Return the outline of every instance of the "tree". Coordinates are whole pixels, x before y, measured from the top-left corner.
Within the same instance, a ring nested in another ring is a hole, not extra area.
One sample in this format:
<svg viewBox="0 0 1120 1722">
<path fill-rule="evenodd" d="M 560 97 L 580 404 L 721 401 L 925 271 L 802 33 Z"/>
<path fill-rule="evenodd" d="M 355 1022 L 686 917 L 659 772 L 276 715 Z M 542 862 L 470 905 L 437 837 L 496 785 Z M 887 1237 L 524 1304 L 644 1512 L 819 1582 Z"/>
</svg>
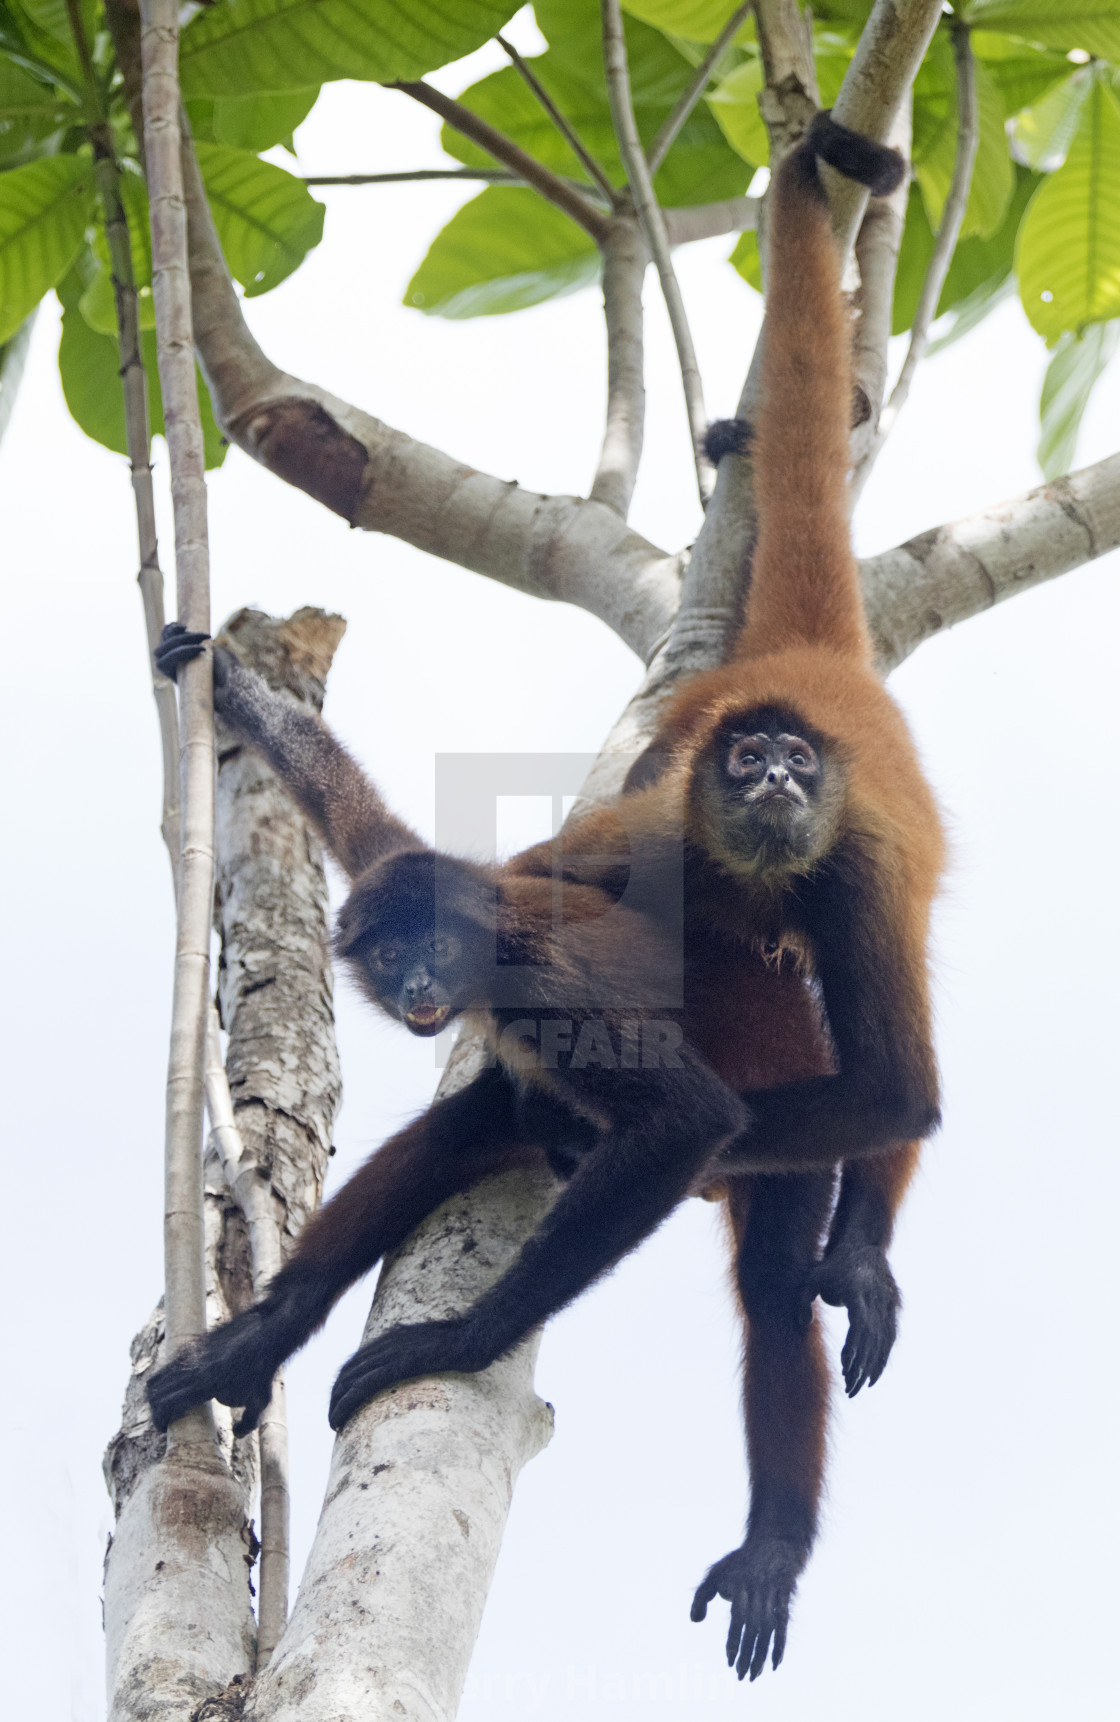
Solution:
<svg viewBox="0 0 1120 1722">
<path fill-rule="evenodd" d="M 1046 462 L 1068 460 L 1080 410 L 1106 351 L 1116 278 L 1109 248 L 1115 171 L 1109 7 L 1076 19 L 1008 4 L 977 4 L 933 33 L 940 7 L 876 8 L 860 36 L 865 8 L 819 8 L 815 56 L 793 12 L 761 5 L 757 31 L 727 8 L 638 8 L 626 28 L 634 126 L 630 122 L 616 18 L 608 10 L 610 80 L 599 70 L 597 10 L 537 8 L 549 49 L 472 87 L 461 107 L 414 80 L 491 36 L 501 8 L 463 7 L 391 62 L 383 57 L 388 28 L 342 58 L 327 0 L 311 14 L 326 33 L 292 57 L 283 8 L 239 1 L 201 14 L 185 31 L 180 64 L 220 247 L 186 155 L 196 338 L 219 425 L 245 452 L 357 525 L 391 533 L 523 590 L 584 605 L 651 662 L 649 678 L 609 743 L 594 786 L 609 793 L 612 760 L 636 745 L 673 680 L 717 655 L 736 602 L 750 524 L 749 482 L 721 477 L 690 559 L 663 554 L 624 525 L 642 432 L 640 284 L 649 247 L 671 307 L 693 437 L 705 418 L 667 242 L 744 229 L 734 259 L 749 281 L 759 275 L 749 183 L 770 144 L 780 149 L 819 89 L 848 120 L 882 136 L 912 79 L 916 184 L 906 204 L 868 218 L 837 188 L 837 231 L 856 242 L 862 277 L 857 367 L 868 410 L 853 453 L 866 474 L 909 386 L 909 370 L 882 411 L 890 318 L 919 357 L 935 312 L 951 315 L 956 333 L 993 305 L 1015 269 L 1032 321 L 1059 344 L 1043 398 Z M 471 471 L 277 369 L 249 336 L 225 263 L 250 293 L 275 284 L 319 236 L 307 193 L 258 154 L 301 117 L 289 84 L 298 74 L 413 80 L 406 92 L 462 128 L 444 136 L 466 168 L 520 179 L 490 185 L 440 232 L 406 292 L 410 302 L 449 316 L 511 310 L 593 278 L 602 252 L 612 373 L 607 438 L 589 501 L 535 497 Z M 136 129 L 136 36 L 128 12 L 54 14 L 13 5 L 4 72 L 32 79 L 38 110 L 21 84 L 25 121 L 15 165 L 0 180 L 10 239 L 0 255 L 13 340 L 40 291 L 57 281 L 65 313 L 61 371 L 75 417 L 112 446 L 123 447 L 125 419 L 110 388 L 117 310 L 107 304 L 108 267 L 121 280 L 120 221 L 93 217 L 93 181 L 119 174 L 141 307 L 151 273 Z M 469 1503 L 470 1560 L 446 1586 L 463 1612 L 431 1658 L 427 1621 L 413 1611 L 417 1586 L 434 1583 L 433 1540 L 407 1547 L 391 1579 L 413 1603 L 385 1609 L 328 1657 L 304 1650 L 327 1619 L 334 1639 L 353 1579 L 353 1499 L 368 1493 L 381 1529 L 395 1511 L 412 1526 L 442 1479 L 432 1466 L 421 1498 L 404 1455 L 423 1447 L 425 1406 L 416 1404 L 413 1424 L 384 1426 L 373 1406 L 341 1447 L 329 1511 L 288 1642 L 253 1694 L 253 1713 L 377 1714 L 394 1703 L 403 1666 L 453 1708 L 502 1526 L 501 1491 Z M 1013 505 L 870 560 L 867 591 L 887 670 L 936 629 L 1116 544 L 1115 458 Z M 153 1674 L 150 1621 L 136 1606 L 136 1576 L 152 1548 L 125 1515 L 110 1564 L 109 1630 L 126 1643 L 116 1711 L 186 1711 L 252 1665 L 247 1593 L 220 1615 L 225 1652 L 196 1659 L 170 1619 L 172 1673 Z M 487 1384 L 447 1387 L 439 1440 L 469 1441 L 514 1469 L 543 1435 L 524 1356 L 499 1365 Z M 216 1500 L 235 1567 L 249 1498 L 245 1455 L 207 1464 L 207 1512 L 190 1521 L 178 1576 L 192 1599 L 215 1546 Z M 436 1229 L 446 1251 L 470 1227 L 497 1268 L 547 1191 L 519 1186 L 477 1195 Z M 141 1420 L 126 1469 L 135 1513 L 155 1453 Z M 571 125 L 611 186 L 630 179 L 634 200 L 608 210 L 594 169 L 571 153 Z M 695 104 L 655 179 L 664 224 L 638 146 L 655 155 L 688 98 Z M 380 1289 L 376 1320 L 392 1319 L 394 1296 L 416 1294 L 404 1256 Z M 438 1300 L 471 1292 L 427 1268 L 422 1288 Z M 297 1220 L 300 1199 L 274 1172 L 270 1188 Z M 238 971 L 236 932 L 225 927 L 227 977 Z M 372 1656 L 382 1669 L 373 1698 L 360 1671 Z M 306 1137 L 323 1153 L 330 1108 Z M 388 1475 L 377 1473 L 379 1442 L 393 1445 Z M 331 633 L 330 620 L 305 619 L 303 631 Z M 1003 142 L 1010 116 L 1019 166 Z M 369 1637 L 389 1617 L 393 1640 Z M 696 451 L 701 492 L 712 480 Z M 321 885 L 301 889 L 321 906 Z"/>
</svg>

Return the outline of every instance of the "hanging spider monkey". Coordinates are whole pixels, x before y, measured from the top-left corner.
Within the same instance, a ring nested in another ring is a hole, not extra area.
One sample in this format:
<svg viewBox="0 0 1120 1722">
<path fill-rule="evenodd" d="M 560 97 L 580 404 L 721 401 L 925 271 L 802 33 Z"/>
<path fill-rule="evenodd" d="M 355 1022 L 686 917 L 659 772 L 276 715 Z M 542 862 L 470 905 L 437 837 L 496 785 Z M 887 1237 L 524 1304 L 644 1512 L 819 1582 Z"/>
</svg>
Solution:
<svg viewBox="0 0 1120 1722">
<path fill-rule="evenodd" d="M 733 1604 L 728 1659 L 752 1679 L 783 1654 L 790 1598 L 813 1541 L 823 1460 L 827 1378 L 812 1296 L 847 1305 L 851 1324 L 844 1360 L 849 1392 L 877 1378 L 891 1346 L 897 1295 L 883 1251 L 916 1148 L 938 1119 L 925 970 L 927 920 L 942 858 L 938 817 L 901 717 L 875 676 L 846 522 L 848 336 L 817 156 L 881 193 L 902 173 L 900 158 L 820 116 L 775 176 L 763 395 L 755 461 L 760 530 L 744 627 L 731 663 L 689 684 L 671 708 L 652 749 L 662 768 L 625 794 L 625 825 L 607 811 L 577 824 L 558 855 L 546 844 L 498 869 L 435 854 L 398 820 L 319 720 L 290 706 L 226 653 L 215 652 L 215 703 L 223 718 L 268 757 L 354 882 L 335 940 L 374 1002 L 421 1035 L 466 1012 L 481 1025 L 497 1062 L 389 1141 L 313 1220 L 262 1302 L 175 1357 L 149 1384 L 154 1419 L 162 1428 L 207 1396 L 244 1408 L 237 1430 L 251 1429 L 267 1403 L 273 1372 L 325 1317 L 335 1298 L 444 1200 L 537 1144 L 565 1184 L 555 1205 L 508 1273 L 460 1318 L 394 1329 L 358 1352 L 340 1372 L 330 1407 L 336 1429 L 384 1387 L 421 1374 L 483 1368 L 641 1241 L 688 1191 L 718 1183 L 726 1193 L 747 1334 L 746 1414 L 753 1501 L 744 1545 L 713 1567 L 695 1595 L 694 1619 L 719 1592 Z M 686 931 L 683 1010 L 673 1001 L 674 946 L 661 930 L 657 855 L 680 864 L 679 807 L 684 806 Z M 204 638 L 170 625 L 156 660 L 168 674 L 201 649 Z M 654 855 L 636 891 L 625 880 L 635 845 Z M 828 1027 L 813 993 L 783 954 L 811 963 Z M 834 1211 L 836 1164 L 845 1168 Z"/>
</svg>

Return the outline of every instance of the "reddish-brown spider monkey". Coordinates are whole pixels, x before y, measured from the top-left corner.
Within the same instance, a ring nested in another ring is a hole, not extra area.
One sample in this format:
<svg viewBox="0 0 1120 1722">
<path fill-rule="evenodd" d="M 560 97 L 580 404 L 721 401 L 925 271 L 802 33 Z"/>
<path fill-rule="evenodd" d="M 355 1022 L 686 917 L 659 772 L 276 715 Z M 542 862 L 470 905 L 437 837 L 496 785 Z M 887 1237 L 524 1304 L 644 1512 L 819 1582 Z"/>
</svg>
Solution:
<svg viewBox="0 0 1120 1722">
<path fill-rule="evenodd" d="M 274 1370 L 323 1318 L 338 1294 L 442 1200 L 536 1141 L 568 1184 L 514 1268 L 462 1318 L 392 1331 L 357 1353 L 338 1376 L 330 1413 L 336 1427 L 381 1389 L 413 1375 L 484 1367 L 646 1235 L 690 1187 L 717 1179 L 727 1184 L 748 1333 L 747 1416 L 753 1503 L 745 1544 L 710 1571 L 693 1604 L 697 1618 L 718 1589 L 733 1602 L 729 1657 L 744 1675 L 782 1657 L 790 1597 L 814 1536 L 828 1380 L 808 1307 L 813 1290 L 849 1305 L 848 1388 L 875 1377 L 890 1347 L 896 1298 L 882 1248 L 912 1154 L 894 1147 L 930 1129 L 938 1115 L 924 976 L 925 927 L 940 860 L 938 821 L 900 717 L 874 676 L 846 525 L 847 333 L 816 155 L 881 191 L 898 179 L 899 159 L 822 118 L 776 176 L 763 406 L 757 462 L 761 532 L 742 644 L 732 664 L 690 686 L 675 704 L 655 744 L 667 766 L 655 783 L 627 795 L 626 827 L 668 857 L 681 836 L 666 810 L 683 797 L 686 837 L 685 1013 L 657 1006 L 673 958 L 657 934 L 656 866 L 647 904 L 616 903 L 623 864 L 617 820 L 592 818 L 564 844 L 562 925 L 552 927 L 555 857 L 538 850 L 497 871 L 434 855 L 399 823 L 320 723 L 284 704 L 227 656 L 216 659 L 218 710 L 270 758 L 356 882 L 340 920 L 339 943 L 376 1002 L 424 1034 L 464 1008 L 481 1008 L 500 1063 L 392 1139 L 314 1220 L 263 1302 L 167 1365 L 151 1382 L 152 1411 L 161 1427 L 207 1395 L 244 1408 L 243 1429 L 261 1414 Z M 831 1043 L 805 985 L 763 955 L 792 946 L 809 954 L 828 1015 Z M 877 1150 L 864 1175 L 847 1166 L 824 1263 L 817 1261 L 833 1198 L 832 1165 Z M 529 958 L 515 1002 L 496 1005 L 494 974 Z M 202 641 L 170 629 L 159 663 L 172 672 Z M 559 1055 L 526 1070 L 522 1030 Z M 743 1177 L 785 1168 L 818 1168 L 810 1177 Z M 752 1092 L 749 1128 L 732 1090 Z"/>
</svg>

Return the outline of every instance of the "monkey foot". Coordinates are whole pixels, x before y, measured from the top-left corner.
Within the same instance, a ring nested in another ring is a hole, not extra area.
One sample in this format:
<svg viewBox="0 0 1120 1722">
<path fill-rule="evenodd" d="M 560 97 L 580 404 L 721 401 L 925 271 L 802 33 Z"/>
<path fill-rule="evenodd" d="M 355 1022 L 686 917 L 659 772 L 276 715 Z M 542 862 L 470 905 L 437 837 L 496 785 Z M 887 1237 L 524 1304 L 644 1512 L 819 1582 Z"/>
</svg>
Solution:
<svg viewBox="0 0 1120 1722">
<path fill-rule="evenodd" d="M 472 1358 L 464 1322 L 454 1320 L 395 1327 L 355 1353 L 340 1370 L 332 1391 L 329 1412 L 330 1426 L 337 1431 L 373 1397 L 400 1382 L 447 1371 L 474 1372 L 486 1366 L 490 1358 Z"/>
</svg>

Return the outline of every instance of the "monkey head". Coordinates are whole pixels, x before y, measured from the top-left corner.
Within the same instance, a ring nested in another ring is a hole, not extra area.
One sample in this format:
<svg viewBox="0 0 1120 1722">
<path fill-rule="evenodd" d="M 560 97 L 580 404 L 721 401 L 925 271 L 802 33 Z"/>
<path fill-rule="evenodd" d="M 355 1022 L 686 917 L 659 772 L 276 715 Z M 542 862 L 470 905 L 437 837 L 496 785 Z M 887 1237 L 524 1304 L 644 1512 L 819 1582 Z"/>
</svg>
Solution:
<svg viewBox="0 0 1120 1722">
<path fill-rule="evenodd" d="M 844 796 L 844 774 L 839 760 L 827 740 L 792 709 L 767 705 L 725 715 L 697 759 L 692 784 L 693 811 L 705 849 L 726 869 L 773 883 L 810 870 L 835 843 Z"/>
<path fill-rule="evenodd" d="M 496 890 L 488 869 L 425 850 L 394 853 L 371 867 L 356 883 L 339 915 L 334 948 L 350 965 L 363 989 L 381 1009 L 419 1036 L 432 1037 L 463 1010 L 487 1002 L 487 978 L 496 961 Z"/>
</svg>

